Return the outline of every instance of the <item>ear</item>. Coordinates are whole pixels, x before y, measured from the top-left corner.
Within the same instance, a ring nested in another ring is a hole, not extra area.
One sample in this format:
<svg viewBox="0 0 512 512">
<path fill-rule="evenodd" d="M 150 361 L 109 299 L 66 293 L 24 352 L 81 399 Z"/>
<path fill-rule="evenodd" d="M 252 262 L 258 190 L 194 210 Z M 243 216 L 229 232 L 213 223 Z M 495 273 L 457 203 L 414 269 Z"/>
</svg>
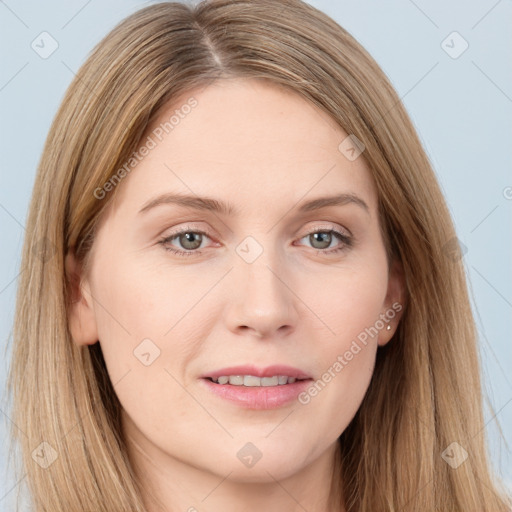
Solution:
<svg viewBox="0 0 512 512">
<path fill-rule="evenodd" d="M 405 307 L 405 282 L 402 263 L 396 258 L 392 264 L 389 273 L 387 294 L 384 303 L 381 318 L 384 322 L 384 327 L 379 330 L 378 343 L 379 346 L 384 346 L 390 341 L 396 331 Z M 389 324 L 390 329 L 387 328 Z"/>
<path fill-rule="evenodd" d="M 71 301 L 68 305 L 68 323 L 74 343 L 80 346 L 85 345 L 93 345 L 98 341 L 98 337 L 96 321 L 92 298 L 88 281 L 83 279 L 81 266 L 77 261 L 72 250 L 67 253 L 65 260 L 66 273 L 70 299 Z"/>
</svg>

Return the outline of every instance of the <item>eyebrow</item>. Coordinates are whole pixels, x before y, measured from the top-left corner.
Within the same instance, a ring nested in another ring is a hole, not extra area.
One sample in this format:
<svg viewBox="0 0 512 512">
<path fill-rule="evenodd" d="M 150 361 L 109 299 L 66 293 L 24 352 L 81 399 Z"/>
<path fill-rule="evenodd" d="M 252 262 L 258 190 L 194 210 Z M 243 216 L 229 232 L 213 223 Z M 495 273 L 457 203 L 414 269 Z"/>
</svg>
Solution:
<svg viewBox="0 0 512 512">
<path fill-rule="evenodd" d="M 213 198 L 180 194 L 164 193 L 150 200 L 139 210 L 139 214 L 144 213 L 158 206 L 162 205 L 173 204 L 199 210 L 215 212 L 227 216 L 240 213 L 232 204 L 217 200 Z M 303 213 L 308 212 L 327 207 L 336 206 L 342 206 L 348 204 L 354 204 L 359 206 L 368 214 L 370 214 L 369 208 L 366 202 L 354 193 L 343 193 L 337 195 L 321 197 L 314 199 L 304 203 L 298 207 L 298 212 Z"/>
</svg>

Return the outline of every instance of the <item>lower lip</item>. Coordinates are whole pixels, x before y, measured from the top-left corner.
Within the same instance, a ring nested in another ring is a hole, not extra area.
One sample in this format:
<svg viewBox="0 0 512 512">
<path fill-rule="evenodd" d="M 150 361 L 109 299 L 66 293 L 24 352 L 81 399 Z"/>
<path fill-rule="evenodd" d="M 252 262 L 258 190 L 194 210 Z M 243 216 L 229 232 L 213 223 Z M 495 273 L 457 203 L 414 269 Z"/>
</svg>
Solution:
<svg viewBox="0 0 512 512">
<path fill-rule="evenodd" d="M 294 383 L 274 386 L 259 387 L 240 386 L 225 384 L 221 385 L 213 382 L 208 379 L 201 379 L 206 386 L 208 390 L 220 397 L 232 402 L 243 408 L 252 409 L 273 409 L 285 406 L 296 399 L 298 395 L 310 385 L 311 379 L 296 381 Z"/>
</svg>

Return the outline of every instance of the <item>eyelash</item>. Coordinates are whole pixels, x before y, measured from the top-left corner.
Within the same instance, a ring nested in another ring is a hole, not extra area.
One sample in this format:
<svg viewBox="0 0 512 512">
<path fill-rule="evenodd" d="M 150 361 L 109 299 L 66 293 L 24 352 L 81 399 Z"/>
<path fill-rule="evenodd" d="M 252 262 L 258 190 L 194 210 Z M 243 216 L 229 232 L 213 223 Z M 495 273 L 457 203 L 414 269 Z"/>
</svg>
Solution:
<svg viewBox="0 0 512 512">
<path fill-rule="evenodd" d="M 180 257 L 187 257 L 197 255 L 199 255 L 203 252 L 199 250 L 189 250 L 187 251 L 176 249 L 168 245 L 172 240 L 181 235 L 187 233 L 192 233 L 204 235 L 211 239 L 210 233 L 189 227 L 185 228 L 159 240 L 158 243 L 162 245 L 164 249 Z M 354 241 L 353 237 L 342 233 L 334 229 L 317 229 L 305 234 L 301 239 L 313 234 L 322 233 L 333 233 L 341 240 L 342 244 L 334 249 L 316 249 L 317 253 L 323 255 L 330 254 L 335 254 L 348 249 L 353 246 Z"/>
</svg>

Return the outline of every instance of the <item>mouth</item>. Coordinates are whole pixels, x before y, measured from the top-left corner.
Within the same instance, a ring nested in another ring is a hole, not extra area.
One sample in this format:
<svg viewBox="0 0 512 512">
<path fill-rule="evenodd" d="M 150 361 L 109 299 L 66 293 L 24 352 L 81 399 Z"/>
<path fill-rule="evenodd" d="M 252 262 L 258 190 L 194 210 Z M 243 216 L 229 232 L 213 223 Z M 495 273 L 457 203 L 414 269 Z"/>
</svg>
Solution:
<svg viewBox="0 0 512 512">
<path fill-rule="evenodd" d="M 296 368 L 280 365 L 277 365 L 261 369 L 253 366 L 241 366 L 221 369 L 202 376 L 200 380 L 204 383 L 206 389 L 218 397 L 242 408 L 255 409 L 272 409 L 288 405 L 296 399 L 298 394 L 306 388 L 313 379 L 306 373 Z"/>
<path fill-rule="evenodd" d="M 300 379 L 283 375 L 277 375 L 270 377 L 260 377 L 252 375 L 224 375 L 217 378 L 207 377 L 207 379 L 214 383 L 222 385 L 253 387 L 263 387 L 280 386 L 290 384 L 292 384 L 297 381 L 309 380 L 311 379 Z"/>
</svg>

